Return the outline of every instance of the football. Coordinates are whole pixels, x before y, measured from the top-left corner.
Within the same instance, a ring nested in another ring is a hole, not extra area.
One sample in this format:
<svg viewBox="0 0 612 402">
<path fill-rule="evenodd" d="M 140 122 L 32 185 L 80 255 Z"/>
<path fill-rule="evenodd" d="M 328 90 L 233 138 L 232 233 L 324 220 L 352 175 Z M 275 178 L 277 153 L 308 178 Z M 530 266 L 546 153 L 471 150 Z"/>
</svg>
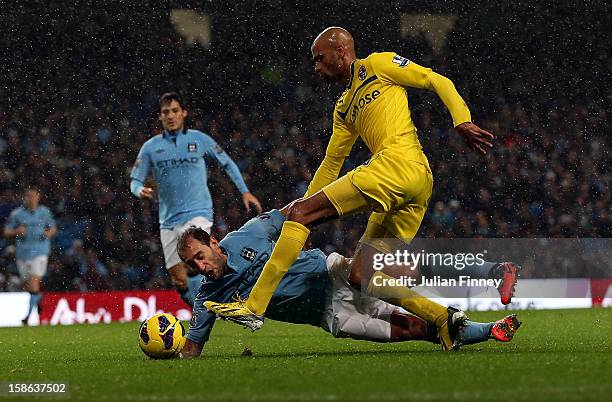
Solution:
<svg viewBox="0 0 612 402">
<path fill-rule="evenodd" d="M 145 320 L 141 325 L 139 331 L 139 345 L 143 352 L 149 357 L 155 359 L 167 359 L 175 357 L 180 353 L 185 343 L 185 330 L 181 322 L 173 315 L 161 313 L 162 314 L 156 314 Z"/>
</svg>

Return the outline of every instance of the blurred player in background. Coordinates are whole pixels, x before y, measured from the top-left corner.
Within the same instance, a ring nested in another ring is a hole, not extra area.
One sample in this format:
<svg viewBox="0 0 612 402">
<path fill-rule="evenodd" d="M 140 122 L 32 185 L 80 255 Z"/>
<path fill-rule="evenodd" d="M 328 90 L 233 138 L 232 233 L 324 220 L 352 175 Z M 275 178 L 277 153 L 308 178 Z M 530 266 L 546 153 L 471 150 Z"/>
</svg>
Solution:
<svg viewBox="0 0 612 402">
<path fill-rule="evenodd" d="M 351 33 L 339 27 L 331 27 L 318 34 L 311 47 L 315 70 L 326 82 L 345 84 L 345 90 L 337 101 L 333 115 L 333 131 L 325 157 L 312 180 L 304 197 L 290 204 L 287 219 L 273 253 L 247 301 L 227 304 L 207 302 L 207 307 L 216 313 L 239 322 L 258 320 L 264 313 L 277 285 L 300 253 L 313 226 L 339 217 L 369 210 L 373 211 L 353 259 L 350 281 L 353 286 L 367 288 L 368 295 L 387 300 L 436 325 L 440 331 L 443 346 L 448 350 L 452 349 L 452 337 L 449 333 L 449 323 L 452 318 L 445 307 L 417 295 L 406 287 L 374 286 L 376 276 L 388 279 L 386 272 L 372 270 L 372 256 L 379 253 L 391 253 L 398 248 L 398 243 L 409 244 L 417 233 L 432 194 L 433 176 L 410 115 L 405 86 L 432 90 L 438 95 L 451 114 L 454 127 L 472 149 L 485 154 L 495 136 L 472 123 L 470 111 L 450 80 L 395 53 L 374 53 L 364 59 L 357 59 Z M 361 137 L 372 154 L 371 159 L 339 179 L 339 172 L 357 137 Z M 502 301 L 509 303 L 516 277 L 516 266 L 508 263 L 509 274 L 503 286 L 507 294 L 502 294 Z M 490 270 L 493 265 L 482 268 Z"/>
<path fill-rule="evenodd" d="M 164 131 L 145 142 L 141 148 L 131 173 L 130 192 L 142 199 L 159 199 L 159 211 L 160 236 L 167 268 L 174 286 L 188 304 L 193 305 L 193 301 L 201 280 L 201 275 L 189 277 L 187 267 L 181 263 L 176 250 L 177 239 L 184 229 L 190 226 L 197 226 L 210 233 L 213 222 L 212 198 L 207 184 L 208 178 L 207 159 L 211 159 L 223 167 L 225 171 L 242 195 L 244 206 L 249 212 L 252 205 L 261 213 L 261 205 L 255 196 L 250 193 L 237 165 L 210 136 L 199 131 L 186 129 L 184 123 L 188 113 L 178 93 L 169 92 L 161 95 L 159 103 L 159 117 Z M 145 186 L 145 182 L 150 173 L 157 184 L 157 195 L 153 188 Z"/>
<path fill-rule="evenodd" d="M 349 284 L 350 260 L 334 252 L 327 257 L 319 248 L 302 252 L 277 287 L 266 312 L 267 318 L 290 323 L 308 324 L 322 328 L 334 336 L 379 342 L 396 342 L 418 340 L 439 343 L 437 327 L 418 317 L 408 314 L 396 306 L 372 297 L 364 297 Z M 194 227 L 187 229 L 178 240 L 178 252 L 182 260 L 206 277 L 197 295 L 186 343 L 182 351 L 182 357 L 192 357 L 200 355 L 214 325 L 215 314 L 205 308 L 203 302 L 207 300 L 229 301 L 248 296 L 271 253 L 284 221 L 288 209 L 273 210 L 252 219 L 236 231 L 230 233 L 219 242 L 200 228 Z M 521 324 L 514 315 L 510 315 L 496 322 L 480 323 L 467 320 L 455 328 L 459 333 L 456 340 L 456 345 L 477 343 L 492 339 L 504 342 L 510 341 Z"/>
<path fill-rule="evenodd" d="M 41 194 L 37 189 L 27 188 L 23 195 L 23 205 L 13 210 L 10 214 L 4 228 L 4 236 L 8 238 L 15 238 L 16 248 L 16 264 L 20 275 L 24 281 L 24 289 L 30 293 L 30 300 L 27 315 L 21 322 L 26 326 L 32 311 L 39 306 L 42 297 L 40 291 L 42 278 L 46 274 L 51 245 L 50 239 L 57 234 L 57 228 L 51 211 L 45 206 L 40 204 Z"/>
</svg>

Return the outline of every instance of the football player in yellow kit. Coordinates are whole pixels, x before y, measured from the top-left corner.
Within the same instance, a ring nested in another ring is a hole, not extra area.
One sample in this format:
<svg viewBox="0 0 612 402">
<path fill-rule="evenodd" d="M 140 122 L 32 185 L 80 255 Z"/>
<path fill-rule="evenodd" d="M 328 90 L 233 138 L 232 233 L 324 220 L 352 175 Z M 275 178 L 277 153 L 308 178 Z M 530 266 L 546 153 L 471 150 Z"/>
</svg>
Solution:
<svg viewBox="0 0 612 402">
<path fill-rule="evenodd" d="M 461 344 L 456 335 L 465 318 L 465 313 L 438 304 L 403 286 L 374 286 L 374 283 L 391 283 L 380 279 L 393 279 L 382 271 L 373 270 L 371 262 L 375 253 L 392 253 L 398 242 L 409 243 L 414 237 L 424 216 L 432 193 L 433 179 L 429 164 L 420 144 L 410 114 L 405 86 L 432 90 L 439 96 L 451 114 L 455 128 L 470 147 L 485 154 L 495 136 L 472 123 L 469 109 L 450 80 L 395 53 L 374 53 L 363 59 L 357 59 L 352 36 L 343 28 L 331 27 L 318 34 L 311 47 L 315 70 L 325 81 L 342 83 L 347 87 L 336 104 L 333 117 L 333 132 L 324 158 L 304 196 L 286 207 L 286 220 L 272 254 L 247 300 L 230 303 L 205 302 L 205 306 L 220 316 L 253 328 L 259 328 L 267 306 L 279 282 L 302 250 L 312 227 L 322 222 L 358 212 L 373 210 L 352 262 L 350 284 L 357 288 L 364 287 L 365 292 L 403 308 L 437 326 L 443 350 L 455 349 Z M 373 155 L 370 160 L 338 179 L 340 169 L 359 135 Z"/>
</svg>

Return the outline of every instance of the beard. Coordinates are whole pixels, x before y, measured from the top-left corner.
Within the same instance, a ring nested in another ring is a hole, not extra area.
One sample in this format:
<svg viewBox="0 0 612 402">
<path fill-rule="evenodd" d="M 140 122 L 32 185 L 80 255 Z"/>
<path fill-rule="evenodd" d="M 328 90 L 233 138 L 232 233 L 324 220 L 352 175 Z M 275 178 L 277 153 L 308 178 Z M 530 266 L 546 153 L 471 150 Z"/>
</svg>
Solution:
<svg viewBox="0 0 612 402">
<path fill-rule="evenodd" d="M 330 85 L 336 82 L 337 81 L 336 77 L 333 76 L 328 74 L 325 74 L 321 76 L 322 80 L 327 84 L 331 84 Z"/>
</svg>

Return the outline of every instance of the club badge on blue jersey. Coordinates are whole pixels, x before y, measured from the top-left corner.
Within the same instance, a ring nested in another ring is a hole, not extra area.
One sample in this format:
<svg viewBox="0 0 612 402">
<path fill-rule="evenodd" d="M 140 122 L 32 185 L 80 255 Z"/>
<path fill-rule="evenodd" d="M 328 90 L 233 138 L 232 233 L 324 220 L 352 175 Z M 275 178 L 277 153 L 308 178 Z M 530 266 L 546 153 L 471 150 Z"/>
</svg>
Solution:
<svg viewBox="0 0 612 402">
<path fill-rule="evenodd" d="M 197 152 L 197 143 L 189 143 L 187 147 L 189 153 L 190 152 Z"/>
<path fill-rule="evenodd" d="M 242 258 L 250 262 L 253 262 L 257 256 L 257 251 L 251 248 L 247 247 L 243 247 L 240 254 Z"/>
</svg>

